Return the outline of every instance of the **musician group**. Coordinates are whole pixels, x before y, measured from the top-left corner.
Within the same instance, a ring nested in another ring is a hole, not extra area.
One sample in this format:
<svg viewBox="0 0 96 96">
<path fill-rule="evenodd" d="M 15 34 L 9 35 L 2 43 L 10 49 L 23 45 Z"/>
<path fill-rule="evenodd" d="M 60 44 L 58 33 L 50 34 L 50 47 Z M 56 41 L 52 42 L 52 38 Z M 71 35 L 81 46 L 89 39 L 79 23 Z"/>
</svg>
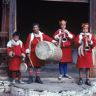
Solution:
<svg viewBox="0 0 96 96">
<path fill-rule="evenodd" d="M 27 62 L 29 76 L 28 80 L 28 84 L 34 82 L 38 83 L 43 84 L 43 83 L 40 77 L 40 71 L 41 67 L 45 65 L 45 61 L 44 60 L 40 60 L 36 55 L 35 51 L 37 44 L 41 41 L 47 41 L 52 43 L 56 46 L 58 46 L 61 48 L 62 52 L 62 57 L 60 61 L 59 62 L 59 73 L 58 80 L 60 80 L 63 78 L 67 78 L 71 79 L 72 77 L 68 75 L 68 64 L 72 64 L 72 46 L 73 42 L 75 43 L 77 50 L 78 56 L 76 66 L 78 68 L 79 72 L 79 77 L 78 84 L 80 85 L 84 84 L 83 74 L 85 73 L 82 73 L 83 69 L 85 69 L 86 78 L 85 83 L 86 85 L 91 86 L 91 82 L 89 78 L 89 74 L 90 68 L 94 67 L 93 66 L 92 55 L 92 50 L 95 46 L 96 44 L 96 40 L 94 36 L 90 31 L 90 27 L 88 23 L 83 23 L 81 27 L 83 28 L 79 34 L 80 35 L 75 36 L 73 33 L 66 29 L 67 23 L 67 21 L 65 20 L 60 20 L 59 23 L 59 28 L 55 33 L 54 31 L 53 37 L 50 37 L 42 32 L 40 30 L 39 24 L 35 23 L 32 27 L 32 33 L 29 34 L 27 39 L 26 44 L 22 44 L 24 43 L 19 39 L 19 34 L 18 32 L 14 32 L 12 36 L 12 38 L 7 44 L 7 48 L 8 60 L 8 70 L 9 68 L 8 74 L 11 82 L 14 83 L 24 83 L 21 79 L 20 64 L 23 62 Z"/>
</svg>

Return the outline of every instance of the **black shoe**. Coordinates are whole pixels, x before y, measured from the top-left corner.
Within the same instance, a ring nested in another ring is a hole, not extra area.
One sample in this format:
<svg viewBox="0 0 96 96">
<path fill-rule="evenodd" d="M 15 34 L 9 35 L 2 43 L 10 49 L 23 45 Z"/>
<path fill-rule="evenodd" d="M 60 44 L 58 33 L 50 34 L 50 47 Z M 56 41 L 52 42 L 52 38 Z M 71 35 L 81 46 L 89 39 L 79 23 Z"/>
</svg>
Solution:
<svg viewBox="0 0 96 96">
<path fill-rule="evenodd" d="M 28 84 L 33 83 L 33 76 L 29 76 L 29 78 L 27 82 Z"/>
<path fill-rule="evenodd" d="M 36 76 L 35 82 L 38 83 L 43 84 L 43 83 L 40 78 L 39 76 Z"/>
<path fill-rule="evenodd" d="M 86 79 L 86 80 L 85 84 L 89 86 L 91 86 L 91 83 L 89 79 Z"/>
<path fill-rule="evenodd" d="M 83 81 L 81 77 L 78 82 L 78 85 L 82 85 L 83 83 Z"/>
<path fill-rule="evenodd" d="M 8 82 L 13 82 L 14 79 L 12 78 L 7 79 L 10 81 Z"/>
</svg>

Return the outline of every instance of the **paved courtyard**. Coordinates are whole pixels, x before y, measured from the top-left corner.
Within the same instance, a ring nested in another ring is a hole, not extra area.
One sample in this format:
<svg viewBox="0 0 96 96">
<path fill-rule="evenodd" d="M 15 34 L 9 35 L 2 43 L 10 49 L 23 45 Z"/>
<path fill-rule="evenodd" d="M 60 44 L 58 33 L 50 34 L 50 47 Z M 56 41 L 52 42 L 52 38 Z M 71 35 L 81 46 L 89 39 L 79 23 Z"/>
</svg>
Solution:
<svg viewBox="0 0 96 96">
<path fill-rule="evenodd" d="M 77 85 L 78 76 L 78 72 L 76 68 L 75 69 L 75 64 L 70 64 L 68 68 L 69 70 L 69 72 L 68 72 L 71 77 L 72 75 L 72 79 L 63 78 L 62 80 L 58 80 L 57 78 L 59 74 L 58 71 L 58 64 L 55 63 L 49 64 L 50 63 L 46 64 L 46 66 L 42 68 L 41 72 L 41 76 L 42 78 L 43 84 L 31 83 L 33 84 L 27 84 L 28 75 L 27 71 L 26 73 L 22 73 L 22 78 L 25 82 L 25 84 L 17 84 L 11 85 L 6 74 L 6 72 L 2 71 L 0 72 L 2 73 L 0 77 L 0 91 L 1 95 L 0 96 L 96 96 L 96 80 L 95 78 L 91 78 L 92 84 L 92 86 L 90 87 L 84 84 L 81 86 Z"/>
</svg>

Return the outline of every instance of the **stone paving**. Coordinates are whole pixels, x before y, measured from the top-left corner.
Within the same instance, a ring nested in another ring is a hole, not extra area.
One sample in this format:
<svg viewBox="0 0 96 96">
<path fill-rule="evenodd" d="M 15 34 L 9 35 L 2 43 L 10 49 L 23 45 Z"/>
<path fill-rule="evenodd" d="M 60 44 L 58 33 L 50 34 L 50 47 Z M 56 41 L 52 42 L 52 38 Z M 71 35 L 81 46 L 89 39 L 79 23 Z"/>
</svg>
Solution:
<svg viewBox="0 0 96 96">
<path fill-rule="evenodd" d="M 91 78 L 92 84 L 92 86 L 90 87 L 84 84 L 81 86 L 77 85 L 77 79 L 67 79 L 65 78 L 61 80 L 59 80 L 56 78 L 42 78 L 42 82 L 43 80 L 44 84 L 36 84 L 38 83 L 27 84 L 25 81 L 25 84 L 14 84 L 14 85 L 12 84 L 11 86 L 10 82 L 6 81 L 8 80 L 4 81 L 0 81 L 0 94 L 1 92 L 0 96 L 96 96 L 96 80 L 95 78 Z"/>
<path fill-rule="evenodd" d="M 96 96 L 96 78 L 91 78 L 92 84 L 92 86 L 90 87 L 84 84 L 81 86 L 77 85 L 78 75 L 78 71 L 76 69 L 74 64 L 70 65 L 69 68 L 69 75 L 70 75 L 74 78 L 70 79 L 64 78 L 61 80 L 59 80 L 57 79 L 58 75 L 58 64 L 53 64 L 49 65 L 50 64 L 46 65 L 43 69 L 42 67 L 42 71 L 41 74 L 42 80 L 44 84 L 36 84 L 38 83 L 27 84 L 26 81 L 28 78 L 28 73 L 24 73 L 22 74 L 23 78 L 22 79 L 26 82 L 23 84 L 10 84 L 9 80 L 8 82 L 8 78 L 5 73 L 5 72 L 1 74 L 0 79 L 0 96 Z"/>
</svg>

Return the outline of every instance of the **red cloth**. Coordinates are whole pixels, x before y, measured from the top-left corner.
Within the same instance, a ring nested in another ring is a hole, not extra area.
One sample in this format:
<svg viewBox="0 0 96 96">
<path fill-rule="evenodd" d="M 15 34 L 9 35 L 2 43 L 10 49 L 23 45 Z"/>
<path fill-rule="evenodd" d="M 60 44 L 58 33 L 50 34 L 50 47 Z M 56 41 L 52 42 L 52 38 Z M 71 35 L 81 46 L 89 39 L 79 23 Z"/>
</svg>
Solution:
<svg viewBox="0 0 96 96">
<path fill-rule="evenodd" d="M 72 52 L 71 45 L 73 38 L 74 40 L 74 36 L 70 31 L 70 33 L 73 37 L 70 39 L 67 34 L 67 32 L 65 35 L 67 39 L 67 41 L 65 42 L 61 42 L 61 47 L 63 55 L 61 61 L 62 62 L 64 63 L 65 62 L 71 63 L 72 61 Z M 55 40 L 56 39 L 56 35 L 60 34 L 59 33 L 59 30 L 57 30 L 54 35 Z M 64 37 L 64 35 L 61 36 Z M 57 40 L 59 39 L 58 37 Z"/>
<path fill-rule="evenodd" d="M 32 62 L 34 66 L 35 67 L 39 67 L 44 66 L 44 64 L 45 62 L 37 58 L 37 57 L 35 53 L 35 49 L 37 44 L 41 41 L 40 37 L 34 37 L 32 41 L 31 42 L 31 51 L 30 49 L 31 53 L 30 51 L 30 57 Z M 29 49 L 31 37 L 31 35 L 30 33 L 27 39 L 26 46 L 26 50 Z M 42 36 L 43 40 L 50 41 L 50 43 L 53 39 L 48 36 L 44 34 L 42 34 Z M 31 66 L 30 61 L 29 62 L 28 64 L 30 64 L 27 66 Z"/>
<path fill-rule="evenodd" d="M 20 69 L 21 60 L 20 57 L 23 52 L 25 55 L 25 49 L 23 45 L 22 44 L 22 49 L 20 45 L 17 46 L 9 47 L 7 47 L 7 53 L 8 55 L 10 51 L 13 51 L 15 54 L 16 55 L 12 58 L 9 57 L 8 66 L 9 66 L 9 70 L 14 71 L 16 71 Z"/>
<path fill-rule="evenodd" d="M 90 39 L 94 42 L 93 43 L 89 51 L 84 51 L 83 49 L 84 53 L 84 56 L 81 55 L 80 57 L 78 53 L 77 64 L 77 68 L 92 68 L 93 66 L 92 53 L 92 47 L 93 49 L 95 45 L 96 47 L 96 41 L 93 35 L 92 34 L 92 39 Z M 75 39 L 75 40 L 77 47 L 77 49 L 80 45 L 79 39 L 80 41 L 79 34 Z M 84 40 L 84 39 L 83 38 L 83 40 Z M 84 44 L 84 46 L 85 46 L 85 45 Z"/>
</svg>

